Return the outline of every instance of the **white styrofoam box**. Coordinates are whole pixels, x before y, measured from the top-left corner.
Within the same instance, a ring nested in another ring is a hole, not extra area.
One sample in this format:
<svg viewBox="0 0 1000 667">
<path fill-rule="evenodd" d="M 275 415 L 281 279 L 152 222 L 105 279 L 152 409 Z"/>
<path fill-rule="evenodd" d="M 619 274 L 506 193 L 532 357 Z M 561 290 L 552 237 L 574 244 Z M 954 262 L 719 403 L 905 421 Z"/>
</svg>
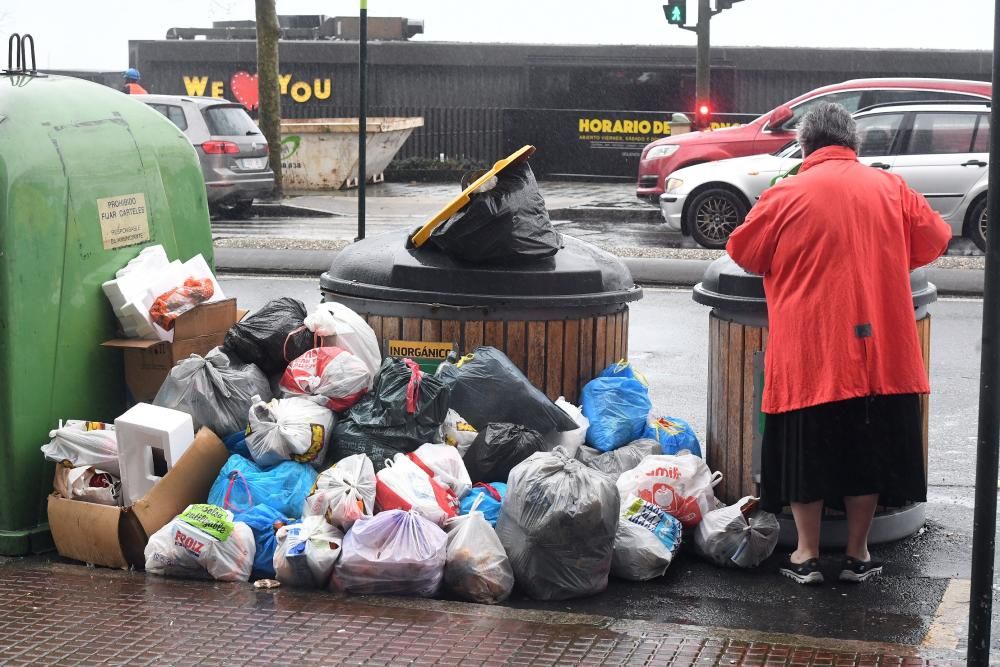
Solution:
<svg viewBox="0 0 1000 667">
<path fill-rule="evenodd" d="M 140 337 L 145 339 L 156 340 L 163 340 L 172 341 L 172 332 L 163 332 L 165 337 L 159 335 L 159 332 L 151 320 L 148 310 L 148 306 L 145 306 L 143 302 L 138 302 L 130 301 L 123 306 L 119 313 L 119 318 L 123 325 L 134 329 L 140 332 Z"/>
<path fill-rule="evenodd" d="M 160 270 L 169 263 L 165 250 L 162 245 L 156 245 L 143 248 L 138 255 L 134 258 L 124 267 L 116 272 L 116 277 L 120 278 L 130 273 L 144 271 L 148 272 Z"/>
<path fill-rule="evenodd" d="M 141 498 L 159 481 L 160 477 L 154 474 L 153 449 L 160 449 L 166 462 L 167 470 L 171 469 L 194 440 L 193 422 L 190 414 L 140 402 L 115 420 L 123 499 L 127 507 Z"/>
</svg>

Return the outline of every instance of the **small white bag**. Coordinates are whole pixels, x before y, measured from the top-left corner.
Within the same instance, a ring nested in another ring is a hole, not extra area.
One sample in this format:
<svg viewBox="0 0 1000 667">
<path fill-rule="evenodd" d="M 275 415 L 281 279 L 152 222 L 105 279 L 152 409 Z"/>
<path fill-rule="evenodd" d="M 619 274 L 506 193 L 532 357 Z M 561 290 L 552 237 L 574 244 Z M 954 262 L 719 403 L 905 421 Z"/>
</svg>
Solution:
<svg viewBox="0 0 1000 667">
<path fill-rule="evenodd" d="M 433 476 L 446 485 L 452 490 L 457 498 L 462 498 L 472 487 L 472 482 L 461 455 L 457 448 L 444 444 L 437 444 L 429 443 L 423 445 L 413 452 L 407 455 L 418 464 L 430 470 Z"/>
<path fill-rule="evenodd" d="M 577 425 L 577 429 L 561 432 L 555 432 L 549 437 L 552 439 L 551 446 L 562 446 L 572 453 L 585 444 L 586 436 L 591 422 L 583 415 L 581 408 L 568 402 L 564 397 L 560 396 L 554 403 L 570 416 Z"/>
<path fill-rule="evenodd" d="M 68 467 L 61 465 L 56 467 L 53 485 L 56 492 L 63 498 L 119 507 L 122 503 L 121 481 L 109 473 L 99 470 L 93 466 Z"/>
<path fill-rule="evenodd" d="M 460 455 L 464 456 L 475 439 L 478 434 L 477 430 L 473 426 L 467 422 L 453 409 L 449 409 L 446 417 L 441 426 L 440 433 L 442 441 L 446 444 L 457 448 Z"/>
<path fill-rule="evenodd" d="M 252 530 L 246 523 L 233 521 L 233 514 L 227 510 L 211 505 L 200 504 L 191 506 L 150 537 L 144 551 L 146 571 L 152 574 L 192 578 L 212 578 L 222 581 L 248 581 L 253 567 L 256 545 Z"/>
<path fill-rule="evenodd" d="M 323 339 L 322 346 L 336 346 L 351 353 L 363 361 L 373 378 L 377 375 L 382 361 L 381 349 L 374 331 L 363 318 L 345 305 L 334 302 L 325 302 L 318 305 L 304 320 L 304 325 L 317 336 Z"/>
<path fill-rule="evenodd" d="M 41 451 L 47 460 L 58 463 L 69 462 L 72 467 L 91 466 L 110 473 L 114 476 L 120 478 L 120 471 L 116 433 L 113 424 L 78 420 L 69 420 L 60 423 L 60 427 L 49 432 L 50 442 L 41 446 Z"/>
<path fill-rule="evenodd" d="M 255 396 L 249 414 L 249 426 L 246 436 L 246 444 L 255 462 L 262 467 L 269 467 L 287 460 L 310 464 L 317 468 L 322 467 L 335 419 L 332 411 L 307 399 L 295 397 L 264 402 Z"/>
<path fill-rule="evenodd" d="M 351 528 L 355 522 L 363 516 L 372 516 L 374 512 L 376 489 L 376 478 L 373 465 L 370 459 L 364 454 L 354 454 L 343 459 L 319 474 L 312 494 L 305 499 L 303 510 L 303 517 L 324 516 L 327 522 L 345 532 Z"/>
<path fill-rule="evenodd" d="M 758 499 L 748 495 L 735 504 L 708 512 L 696 529 L 694 544 L 696 552 L 717 565 L 732 567 L 748 568 L 757 566 L 772 554 L 779 540 L 780 524 L 774 514 L 758 509 Z"/>
<path fill-rule="evenodd" d="M 446 561 L 443 580 L 446 588 L 458 596 L 471 601 L 486 604 L 495 604 L 508 598 L 514 586 L 514 575 L 505 550 L 494 529 L 477 508 L 482 498 L 481 494 L 473 504 L 470 513 L 449 519 L 445 526 L 448 536 Z"/>
<path fill-rule="evenodd" d="M 344 534 L 326 522 L 322 516 L 305 517 L 301 522 L 281 527 L 276 533 L 277 543 L 273 558 L 273 563 L 277 580 L 291 586 L 307 588 L 322 588 L 328 585 L 335 563 L 340 556 Z"/>
<path fill-rule="evenodd" d="M 708 512 L 715 508 L 714 488 L 722 479 L 722 472 L 712 473 L 703 459 L 690 453 L 681 453 L 676 455 L 655 455 L 645 457 L 639 466 L 623 473 L 618 479 L 617 484 L 621 497 L 636 496 L 661 507 L 680 520 L 685 527 L 695 527 Z"/>
<path fill-rule="evenodd" d="M 682 527 L 679 521 L 663 509 L 633 495 L 623 502 L 614 544 L 611 573 L 618 577 L 635 581 L 644 581 L 664 575 L 681 545 Z"/>
</svg>

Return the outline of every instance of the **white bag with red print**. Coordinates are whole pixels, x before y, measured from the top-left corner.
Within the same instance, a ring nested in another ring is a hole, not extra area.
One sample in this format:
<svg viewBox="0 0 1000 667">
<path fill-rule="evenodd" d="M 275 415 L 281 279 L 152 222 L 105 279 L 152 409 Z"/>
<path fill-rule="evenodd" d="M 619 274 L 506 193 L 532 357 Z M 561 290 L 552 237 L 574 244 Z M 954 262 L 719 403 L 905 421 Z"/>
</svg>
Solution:
<svg viewBox="0 0 1000 667">
<path fill-rule="evenodd" d="M 716 503 L 713 489 L 722 479 L 722 472 L 712 473 L 702 458 L 689 453 L 673 455 L 654 455 L 645 457 L 638 466 L 622 474 L 616 482 L 622 499 L 633 495 L 661 507 L 680 521 L 684 527 L 695 527 L 709 511 L 715 509 Z"/>
<path fill-rule="evenodd" d="M 372 386 L 373 376 L 364 362 L 354 355 L 338 347 L 320 347 L 309 350 L 290 362 L 281 380 L 280 384 L 284 397 L 298 396 L 310 399 L 336 412 L 343 412 L 353 406 Z"/>
<path fill-rule="evenodd" d="M 403 453 L 396 455 L 392 461 L 386 461 L 386 467 L 376 474 L 376 511 L 398 509 L 407 511 L 412 510 L 441 526 L 449 518 L 457 515 L 459 503 L 457 498 L 451 489 L 431 476 Z"/>
<path fill-rule="evenodd" d="M 472 482 L 463 460 L 456 447 L 445 444 L 427 443 L 406 455 L 438 481 L 449 487 L 454 493 L 457 498 L 461 499 L 472 487 Z"/>
</svg>

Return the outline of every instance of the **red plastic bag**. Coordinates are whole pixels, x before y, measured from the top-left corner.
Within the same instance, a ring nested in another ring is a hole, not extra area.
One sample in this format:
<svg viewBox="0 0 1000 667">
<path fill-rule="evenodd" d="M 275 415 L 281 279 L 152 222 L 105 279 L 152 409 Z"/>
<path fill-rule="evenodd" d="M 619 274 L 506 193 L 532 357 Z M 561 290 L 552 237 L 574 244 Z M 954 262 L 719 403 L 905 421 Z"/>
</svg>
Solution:
<svg viewBox="0 0 1000 667">
<path fill-rule="evenodd" d="M 149 314 L 153 322 L 168 331 L 172 330 L 176 319 L 182 314 L 211 299 L 215 290 L 211 278 L 199 279 L 190 276 L 184 282 L 182 286 L 174 288 L 158 296 L 150 307 Z"/>
<path fill-rule="evenodd" d="M 371 388 L 373 379 L 368 367 L 356 356 L 338 347 L 321 347 L 310 350 L 293 360 L 285 370 L 280 385 L 286 397 L 296 396 L 313 398 L 319 403 L 336 412 L 341 412 L 350 408 Z"/>
<path fill-rule="evenodd" d="M 439 525 L 443 525 L 445 520 L 457 515 L 459 503 L 455 493 L 449 488 L 432 477 L 422 468 L 404 454 L 399 454 L 391 461 L 387 461 L 385 468 L 376 474 L 376 510 L 381 511 L 393 509 L 413 510 Z"/>
</svg>

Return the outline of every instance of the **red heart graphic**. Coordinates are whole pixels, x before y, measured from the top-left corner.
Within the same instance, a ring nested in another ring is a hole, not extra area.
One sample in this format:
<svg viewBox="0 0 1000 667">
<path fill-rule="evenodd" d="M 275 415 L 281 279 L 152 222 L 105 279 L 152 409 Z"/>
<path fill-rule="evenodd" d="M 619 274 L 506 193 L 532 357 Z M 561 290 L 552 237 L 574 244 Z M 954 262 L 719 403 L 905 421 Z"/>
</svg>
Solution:
<svg viewBox="0 0 1000 667">
<path fill-rule="evenodd" d="M 258 74 L 250 74 L 245 71 L 239 71 L 232 76 L 230 83 L 230 87 L 237 101 L 252 111 L 257 108 L 259 104 Z"/>
</svg>

